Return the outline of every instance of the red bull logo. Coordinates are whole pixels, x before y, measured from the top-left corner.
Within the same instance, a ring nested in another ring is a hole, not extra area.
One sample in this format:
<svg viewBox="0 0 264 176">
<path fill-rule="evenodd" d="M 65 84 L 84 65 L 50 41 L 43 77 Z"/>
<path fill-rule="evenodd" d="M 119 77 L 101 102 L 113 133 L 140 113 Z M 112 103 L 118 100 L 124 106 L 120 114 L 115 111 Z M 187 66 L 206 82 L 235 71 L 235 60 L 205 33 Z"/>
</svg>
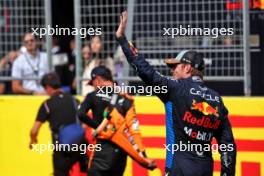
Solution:
<svg viewBox="0 0 264 176">
<path fill-rule="evenodd" d="M 187 111 L 186 111 L 183 117 L 183 121 L 185 121 L 189 123 L 197 126 L 201 126 L 205 128 L 216 129 L 218 128 L 220 124 L 220 120 L 218 119 L 215 121 L 211 120 L 211 118 L 209 117 L 205 117 L 205 116 L 198 118 L 194 116 L 191 112 Z"/>
<path fill-rule="evenodd" d="M 197 110 L 201 112 L 205 115 L 213 115 L 217 117 L 219 117 L 218 111 L 218 107 L 215 107 L 215 108 L 210 105 L 206 102 L 200 102 L 198 103 L 194 100 L 193 100 L 191 109 L 193 110 Z"/>
</svg>

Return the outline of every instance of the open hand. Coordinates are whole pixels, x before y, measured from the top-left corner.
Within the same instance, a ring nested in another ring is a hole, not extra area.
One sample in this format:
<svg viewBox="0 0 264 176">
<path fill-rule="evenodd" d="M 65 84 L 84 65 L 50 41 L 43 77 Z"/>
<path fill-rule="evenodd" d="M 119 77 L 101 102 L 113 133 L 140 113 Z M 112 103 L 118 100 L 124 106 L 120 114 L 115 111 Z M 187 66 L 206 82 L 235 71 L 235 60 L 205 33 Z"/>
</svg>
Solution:
<svg viewBox="0 0 264 176">
<path fill-rule="evenodd" d="M 116 32 L 116 37 L 118 38 L 125 35 L 126 26 L 128 17 L 128 13 L 129 12 L 125 11 L 121 13 L 120 18 L 120 23 L 118 28 Z"/>
</svg>

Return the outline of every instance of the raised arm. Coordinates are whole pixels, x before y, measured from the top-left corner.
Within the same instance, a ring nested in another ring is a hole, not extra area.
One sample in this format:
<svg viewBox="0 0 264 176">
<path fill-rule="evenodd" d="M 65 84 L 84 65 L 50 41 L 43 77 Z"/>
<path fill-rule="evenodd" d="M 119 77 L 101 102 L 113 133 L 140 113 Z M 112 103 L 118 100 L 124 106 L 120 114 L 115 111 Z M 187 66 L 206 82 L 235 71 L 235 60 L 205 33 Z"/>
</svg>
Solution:
<svg viewBox="0 0 264 176">
<path fill-rule="evenodd" d="M 127 11 L 123 12 L 120 18 L 120 22 L 117 32 L 116 30 L 116 35 L 118 43 L 120 44 L 125 55 L 127 59 L 127 60 L 130 64 L 137 72 L 139 76 L 147 85 L 154 86 L 160 86 L 158 87 L 164 86 L 166 87 L 162 87 L 167 90 L 165 93 L 155 94 L 164 102 L 166 102 L 168 98 L 168 92 L 176 80 L 172 80 L 166 77 L 162 76 L 159 72 L 155 71 L 153 67 L 147 62 L 143 56 L 143 55 L 138 54 L 137 50 L 132 44 L 128 42 L 125 36 L 125 32 L 128 15 Z"/>
</svg>

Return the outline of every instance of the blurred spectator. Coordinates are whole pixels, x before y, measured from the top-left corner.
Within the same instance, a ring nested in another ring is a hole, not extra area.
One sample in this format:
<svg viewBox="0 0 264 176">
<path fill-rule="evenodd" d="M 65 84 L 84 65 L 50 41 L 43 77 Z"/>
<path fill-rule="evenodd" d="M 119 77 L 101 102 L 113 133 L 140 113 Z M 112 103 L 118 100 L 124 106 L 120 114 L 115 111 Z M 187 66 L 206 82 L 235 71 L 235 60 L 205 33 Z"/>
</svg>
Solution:
<svg viewBox="0 0 264 176">
<path fill-rule="evenodd" d="M 201 43 L 202 47 L 211 47 L 213 45 L 214 39 L 211 38 L 211 36 L 203 36 L 202 38 L 202 42 Z"/>
<path fill-rule="evenodd" d="M 69 59 L 68 55 L 61 50 L 59 43 L 58 38 L 54 37 L 52 41 L 52 62 L 55 69 L 55 71 L 59 77 L 61 81 L 62 87 L 65 92 L 70 92 L 71 90 L 71 86 L 72 82 L 71 81 L 71 77 L 69 77 L 70 72 L 68 68 L 69 66 Z"/>
<path fill-rule="evenodd" d="M 67 76 L 68 84 L 71 88 L 71 93 L 75 94 L 76 92 L 76 84 L 74 80 L 75 78 L 76 67 L 75 69 L 76 63 L 75 64 L 76 60 L 76 44 L 75 39 L 72 39 L 70 42 L 69 46 L 70 48 L 70 52 L 68 56 L 69 60 L 67 71 Z"/>
<path fill-rule="evenodd" d="M 234 44 L 232 38 L 230 37 L 225 37 L 223 40 L 223 45 L 228 46 L 232 46 Z"/>
<path fill-rule="evenodd" d="M 61 52 L 60 46 L 59 45 L 58 38 L 54 37 L 52 40 L 52 49 L 51 50 L 52 54 L 57 54 Z"/>
<path fill-rule="evenodd" d="M 85 45 L 82 49 L 82 55 L 84 68 L 83 69 L 83 73 L 82 77 L 85 79 L 90 79 L 82 81 L 82 95 L 84 96 L 93 91 L 94 89 L 94 87 L 90 85 L 88 85 L 89 80 L 91 79 L 91 73 L 92 69 L 100 65 L 100 60 L 98 59 L 92 59 L 91 56 L 91 49 L 89 45 Z"/>
<path fill-rule="evenodd" d="M 115 72 L 114 66 L 114 62 L 112 58 L 106 55 L 103 51 L 103 42 L 101 37 L 99 36 L 93 36 L 91 39 L 91 44 L 92 58 L 95 59 L 99 59 L 100 61 L 100 65 L 104 65 L 108 68 L 109 68 L 112 74 L 112 76 Z"/>
<path fill-rule="evenodd" d="M 121 78 L 123 76 L 124 70 L 124 62 L 126 59 L 126 58 L 122 50 L 121 46 L 118 46 L 118 47 L 114 55 L 115 71 L 115 75 L 117 78 Z M 120 82 L 119 84 L 121 84 Z"/>
<path fill-rule="evenodd" d="M 38 80 L 28 80 L 28 78 L 41 78 L 44 74 L 48 73 L 48 62 L 46 54 L 38 51 L 35 37 L 30 33 L 26 33 L 23 37 L 23 42 L 26 49 L 26 52 L 20 55 L 14 62 L 12 68 L 12 77 L 19 78 L 18 80 L 13 80 L 12 83 L 12 89 L 14 93 L 21 94 L 33 94 L 38 95 L 45 94 L 45 91 Z M 25 78 L 24 80 L 22 79 Z"/>
<path fill-rule="evenodd" d="M 70 45 L 71 54 L 72 58 L 74 58 L 76 57 L 76 44 L 75 39 L 72 39 L 70 42 L 69 47 Z M 75 60 L 76 59 L 74 59 L 74 60 Z"/>
<path fill-rule="evenodd" d="M 17 57 L 19 52 L 17 51 L 10 51 L 5 57 L 1 59 L 0 66 L 0 76 L 7 77 L 11 77 L 12 67 L 12 65 L 14 61 Z M 9 81 L 0 81 L 0 94 L 12 94 L 12 89 L 11 82 Z"/>
</svg>

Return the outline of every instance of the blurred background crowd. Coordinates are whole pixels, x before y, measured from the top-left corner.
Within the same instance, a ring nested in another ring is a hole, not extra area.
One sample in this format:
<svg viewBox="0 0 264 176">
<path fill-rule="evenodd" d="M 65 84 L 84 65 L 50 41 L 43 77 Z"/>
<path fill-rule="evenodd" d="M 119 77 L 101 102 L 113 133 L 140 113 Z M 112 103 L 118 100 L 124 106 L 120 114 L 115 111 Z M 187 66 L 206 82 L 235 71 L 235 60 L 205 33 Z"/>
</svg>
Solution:
<svg viewBox="0 0 264 176">
<path fill-rule="evenodd" d="M 120 12 L 125 9 L 129 10 L 130 16 L 127 34 L 128 39 L 132 40 L 152 65 L 163 75 L 169 75 L 169 71 L 163 62 L 165 58 L 174 57 L 183 49 L 193 49 L 203 53 L 206 62 L 205 77 L 206 83 L 224 95 L 264 95 L 264 82 L 262 78 L 264 74 L 263 66 L 264 48 L 264 20 L 263 16 L 264 2 L 257 0 L 248 0 L 248 9 L 242 9 L 242 1 L 236 0 L 202 0 L 187 0 L 183 2 L 170 0 L 162 1 L 132 1 L 128 0 L 90 1 L 83 0 L 73 1 L 24 0 L 18 1 L 0 0 L 0 50 L 0 94 L 43 94 L 43 90 L 38 83 L 42 75 L 48 71 L 55 71 L 60 77 L 64 90 L 71 93 L 85 95 L 94 88 L 86 85 L 93 67 L 100 65 L 105 65 L 111 70 L 116 82 L 123 82 L 127 85 L 144 85 L 138 78 L 135 72 L 129 67 L 121 50 L 115 40 L 114 33 L 117 27 Z M 35 36 L 29 36 L 30 28 L 45 28 L 48 23 L 51 27 L 72 28 L 76 27 L 87 28 L 101 28 L 102 35 L 91 35 L 83 39 L 70 35 L 46 36 L 42 38 Z M 219 36 L 215 39 L 210 36 L 176 36 L 172 38 L 168 36 L 163 36 L 163 28 L 172 28 L 181 26 L 185 27 L 200 28 L 234 28 L 234 36 Z"/>
<path fill-rule="evenodd" d="M 48 65 L 48 59 L 41 41 L 36 38 L 32 33 L 28 32 L 21 37 L 21 47 L 16 50 L 8 52 L 1 60 L 0 67 L 0 76 L 10 76 L 21 79 L 9 81 L 0 81 L 0 94 L 28 94 L 41 95 L 45 94 L 44 90 L 41 86 L 38 80 L 28 80 L 36 75 L 36 78 L 40 78 L 45 74 L 49 72 Z M 100 65 L 104 65 L 109 68 L 114 76 L 118 76 L 122 72 L 122 68 L 124 57 L 122 50 L 118 48 L 113 58 L 103 53 L 103 40 L 101 36 L 94 36 L 86 41 L 81 50 L 82 58 L 83 73 L 82 76 L 84 80 L 82 82 L 82 95 L 85 95 L 93 90 L 93 87 L 87 84 L 90 79 L 92 69 Z M 76 69 L 75 61 L 76 53 L 76 43 L 74 38 L 69 43 L 70 52 L 66 53 L 63 52 L 58 44 L 57 38 L 53 38 L 52 49 L 52 57 L 55 65 L 54 70 L 59 76 L 62 83 L 62 88 L 67 92 L 74 94 L 76 94 L 76 81 L 75 77 Z"/>
</svg>

